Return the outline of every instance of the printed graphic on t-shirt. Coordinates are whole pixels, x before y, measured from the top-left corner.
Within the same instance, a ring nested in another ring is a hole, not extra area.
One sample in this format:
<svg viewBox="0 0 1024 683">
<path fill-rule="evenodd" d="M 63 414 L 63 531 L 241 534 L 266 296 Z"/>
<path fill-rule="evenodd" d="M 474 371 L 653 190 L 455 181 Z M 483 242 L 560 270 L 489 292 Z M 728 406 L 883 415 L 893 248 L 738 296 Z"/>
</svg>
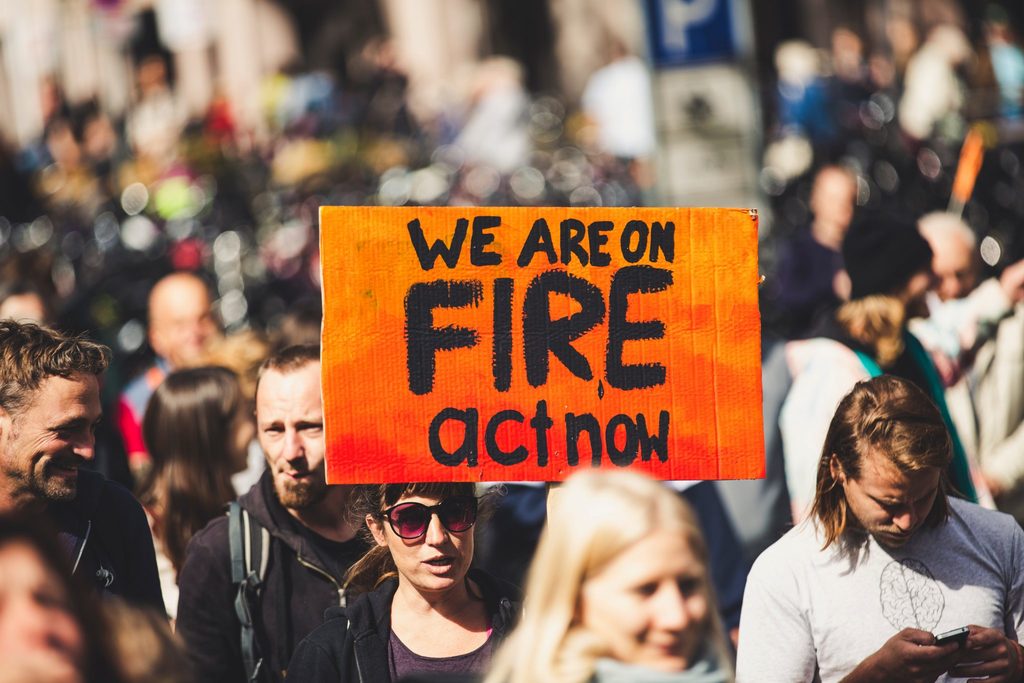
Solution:
<svg viewBox="0 0 1024 683">
<path fill-rule="evenodd" d="M 941 588 L 926 565 L 918 559 L 908 558 L 901 561 L 892 561 L 883 570 L 880 577 L 880 599 L 883 615 L 895 629 L 900 630 L 908 627 L 929 631 L 934 630 L 941 618 L 946 603 Z"/>
</svg>

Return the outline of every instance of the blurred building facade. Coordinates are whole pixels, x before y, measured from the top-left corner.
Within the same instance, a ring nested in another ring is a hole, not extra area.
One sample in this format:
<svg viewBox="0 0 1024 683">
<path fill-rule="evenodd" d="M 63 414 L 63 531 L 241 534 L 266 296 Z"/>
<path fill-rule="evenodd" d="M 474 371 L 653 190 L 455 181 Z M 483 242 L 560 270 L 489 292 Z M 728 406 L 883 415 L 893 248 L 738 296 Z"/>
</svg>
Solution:
<svg viewBox="0 0 1024 683">
<path fill-rule="evenodd" d="M 260 84 L 268 77 L 286 68 L 345 70 L 345 61 L 372 38 L 386 35 L 393 40 L 398 58 L 408 73 L 415 109 L 427 115 L 440 110 L 471 66 L 495 50 L 520 53 L 529 63 L 532 81 L 546 90 L 556 86 L 571 99 L 579 97 L 588 76 L 607 59 L 610 33 L 638 54 L 644 53 L 643 8 L 634 0 L 559 0 L 549 3 L 524 2 L 518 9 L 498 0 L 381 0 L 377 3 L 252 0 L 69 0 L 0 0 L 0 131 L 10 141 L 22 146 L 40 135 L 48 115 L 48 92 L 55 84 L 69 106 L 96 99 L 113 116 L 123 116 L 137 99 L 134 75 L 140 56 L 148 52 L 163 54 L 170 62 L 177 99 L 185 116 L 202 116 L 217 96 L 226 97 L 240 126 L 259 133 Z M 517 11 L 529 18 L 532 28 L 507 21 Z"/>
</svg>

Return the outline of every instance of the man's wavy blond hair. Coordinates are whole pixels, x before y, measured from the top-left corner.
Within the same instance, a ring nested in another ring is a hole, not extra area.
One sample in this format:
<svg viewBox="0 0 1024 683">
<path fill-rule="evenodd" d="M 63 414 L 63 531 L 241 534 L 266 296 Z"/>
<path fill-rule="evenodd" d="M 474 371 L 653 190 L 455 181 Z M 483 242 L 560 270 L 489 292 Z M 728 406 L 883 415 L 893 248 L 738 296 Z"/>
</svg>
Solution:
<svg viewBox="0 0 1024 683">
<path fill-rule="evenodd" d="M 915 472 L 934 467 L 940 471 L 939 493 L 925 521 L 925 526 L 934 527 L 947 519 L 949 507 L 946 495 L 950 490 L 947 471 L 952 458 L 952 439 L 938 409 L 925 393 L 910 381 L 890 374 L 859 382 L 841 401 L 829 426 L 818 467 L 815 499 L 810 516 L 821 528 L 824 539 L 823 550 L 840 539 L 851 523 L 857 523 L 850 513 L 843 486 L 833 475 L 831 464 L 834 455 L 846 476 L 856 480 L 860 478 L 863 460 L 868 453 L 881 453 L 902 472 Z"/>
</svg>

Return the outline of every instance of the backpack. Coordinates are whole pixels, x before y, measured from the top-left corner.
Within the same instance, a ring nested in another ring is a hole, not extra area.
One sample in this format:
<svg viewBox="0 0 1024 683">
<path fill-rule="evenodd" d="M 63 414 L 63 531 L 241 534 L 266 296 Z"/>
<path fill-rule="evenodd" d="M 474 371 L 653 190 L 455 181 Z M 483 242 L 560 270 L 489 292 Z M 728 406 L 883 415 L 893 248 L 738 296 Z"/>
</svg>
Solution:
<svg viewBox="0 0 1024 683">
<path fill-rule="evenodd" d="M 263 658 L 259 655 L 256 640 L 255 617 L 258 613 L 260 593 L 268 562 L 270 541 L 270 533 L 249 515 L 237 501 L 232 501 L 228 508 L 230 550 L 232 581 L 237 587 L 235 602 L 235 611 L 240 623 L 241 649 L 247 682 L 255 683 L 261 679 Z"/>
</svg>

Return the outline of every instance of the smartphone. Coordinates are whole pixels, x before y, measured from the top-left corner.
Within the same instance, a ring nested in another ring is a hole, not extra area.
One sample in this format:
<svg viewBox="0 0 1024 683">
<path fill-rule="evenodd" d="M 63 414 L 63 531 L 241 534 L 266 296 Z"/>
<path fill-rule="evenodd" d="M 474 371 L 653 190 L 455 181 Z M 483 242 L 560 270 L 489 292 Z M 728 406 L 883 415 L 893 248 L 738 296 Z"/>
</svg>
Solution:
<svg viewBox="0 0 1024 683">
<path fill-rule="evenodd" d="M 935 646 L 942 646 L 954 642 L 958 643 L 962 647 L 965 643 L 969 634 L 969 628 L 965 626 L 935 635 Z"/>
</svg>

